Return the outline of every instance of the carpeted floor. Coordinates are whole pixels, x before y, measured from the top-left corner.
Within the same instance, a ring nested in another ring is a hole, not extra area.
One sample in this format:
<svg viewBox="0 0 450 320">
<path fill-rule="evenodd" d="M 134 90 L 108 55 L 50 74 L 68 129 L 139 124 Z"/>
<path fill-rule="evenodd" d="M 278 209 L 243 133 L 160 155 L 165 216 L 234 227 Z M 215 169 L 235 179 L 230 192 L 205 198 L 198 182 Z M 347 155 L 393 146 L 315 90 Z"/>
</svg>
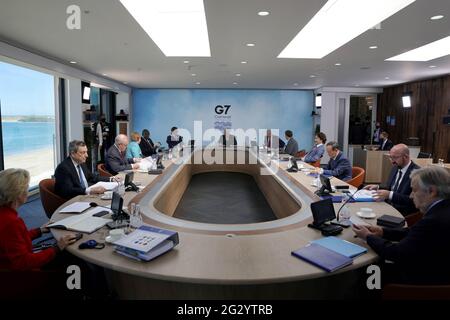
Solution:
<svg viewBox="0 0 450 320">
<path fill-rule="evenodd" d="M 194 175 L 177 208 L 174 213 L 174 217 L 187 220 L 199 222 L 223 224 L 240 224 L 261 222 L 275 220 L 277 219 L 264 196 L 259 189 L 253 178 L 249 175 L 239 173 L 225 172 L 213 172 Z"/>
</svg>

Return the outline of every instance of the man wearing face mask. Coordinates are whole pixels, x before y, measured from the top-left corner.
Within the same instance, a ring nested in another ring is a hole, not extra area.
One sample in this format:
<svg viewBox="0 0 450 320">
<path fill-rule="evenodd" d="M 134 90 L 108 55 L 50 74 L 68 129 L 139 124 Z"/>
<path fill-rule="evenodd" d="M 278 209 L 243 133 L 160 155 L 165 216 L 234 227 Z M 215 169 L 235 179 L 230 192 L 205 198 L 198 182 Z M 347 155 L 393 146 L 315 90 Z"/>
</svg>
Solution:
<svg viewBox="0 0 450 320">
<path fill-rule="evenodd" d="M 410 197 L 411 191 L 411 182 L 410 175 L 413 170 L 420 168 L 419 166 L 410 160 L 409 148 L 404 144 L 397 144 L 389 152 L 390 159 L 393 166 L 386 185 L 376 192 L 374 196 L 377 201 L 386 201 L 399 211 L 405 216 L 418 211 Z M 378 189 L 378 185 L 369 185 L 364 188 L 372 191 Z"/>
<path fill-rule="evenodd" d="M 381 128 L 380 122 L 376 122 L 376 129 L 374 130 L 373 139 L 373 144 L 379 144 L 381 140 L 381 138 L 380 136 L 383 130 Z"/>
</svg>

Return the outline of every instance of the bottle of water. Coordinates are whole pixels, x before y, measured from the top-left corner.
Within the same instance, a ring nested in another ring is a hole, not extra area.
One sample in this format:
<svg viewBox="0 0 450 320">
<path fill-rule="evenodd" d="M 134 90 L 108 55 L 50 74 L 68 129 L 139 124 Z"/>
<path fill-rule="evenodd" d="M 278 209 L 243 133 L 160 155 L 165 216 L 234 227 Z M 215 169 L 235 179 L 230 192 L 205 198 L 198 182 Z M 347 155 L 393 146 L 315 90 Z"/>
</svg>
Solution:
<svg viewBox="0 0 450 320">
<path fill-rule="evenodd" d="M 339 221 L 347 221 L 349 220 L 351 216 L 351 212 L 349 208 L 348 209 L 348 205 L 347 201 L 349 198 L 347 194 L 344 194 L 342 198 L 342 207 L 340 211 L 339 217 Z"/>
<path fill-rule="evenodd" d="M 172 149 L 169 149 L 168 154 L 168 159 L 171 160 L 172 158 Z"/>
<path fill-rule="evenodd" d="M 142 217 L 140 211 L 140 206 L 141 205 L 132 203 L 131 206 L 130 219 L 130 223 L 131 227 L 135 228 L 139 228 L 142 224 Z"/>
</svg>

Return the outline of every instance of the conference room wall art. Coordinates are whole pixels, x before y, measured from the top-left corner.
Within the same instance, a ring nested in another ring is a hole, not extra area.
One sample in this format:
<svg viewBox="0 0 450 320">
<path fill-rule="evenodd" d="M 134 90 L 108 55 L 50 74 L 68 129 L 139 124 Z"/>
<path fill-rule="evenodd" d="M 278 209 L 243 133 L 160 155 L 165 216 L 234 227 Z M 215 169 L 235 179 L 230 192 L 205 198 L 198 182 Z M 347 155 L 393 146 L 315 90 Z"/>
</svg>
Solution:
<svg viewBox="0 0 450 320">
<path fill-rule="evenodd" d="M 279 136 L 284 140 L 284 131 L 288 129 L 293 130 L 295 139 L 299 142 L 300 149 L 310 149 L 313 142 L 313 129 L 311 116 L 314 100 L 314 92 L 307 90 L 230 90 L 208 89 L 135 89 L 133 93 L 133 112 L 132 117 L 134 130 L 140 132 L 145 128 L 149 129 L 154 142 L 161 141 L 165 147 L 165 140 L 172 126 L 188 129 L 194 140 L 194 122 L 201 121 L 202 132 L 215 128 L 221 130 L 227 128 L 248 130 L 253 128 L 257 130 L 262 129 L 279 129 Z M 238 145 L 244 145 L 245 141 L 238 136 Z"/>
</svg>

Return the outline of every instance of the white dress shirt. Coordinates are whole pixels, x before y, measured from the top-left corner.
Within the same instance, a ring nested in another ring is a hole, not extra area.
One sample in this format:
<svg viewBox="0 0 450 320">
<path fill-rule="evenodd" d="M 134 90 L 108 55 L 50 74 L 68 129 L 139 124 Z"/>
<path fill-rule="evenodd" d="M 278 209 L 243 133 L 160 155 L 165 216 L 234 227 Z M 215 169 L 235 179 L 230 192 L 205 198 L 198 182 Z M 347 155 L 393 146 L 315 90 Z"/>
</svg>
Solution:
<svg viewBox="0 0 450 320">
<path fill-rule="evenodd" d="M 408 169 L 411 164 L 411 160 L 406 166 L 399 170 L 402 172 L 402 175 L 399 181 L 398 180 L 398 185 L 399 187 Z M 399 174 L 398 171 L 397 171 L 393 186 L 397 185 L 397 181 L 399 177 L 398 178 Z M 392 200 L 394 191 L 390 191 L 389 196 L 389 200 Z"/>
</svg>

